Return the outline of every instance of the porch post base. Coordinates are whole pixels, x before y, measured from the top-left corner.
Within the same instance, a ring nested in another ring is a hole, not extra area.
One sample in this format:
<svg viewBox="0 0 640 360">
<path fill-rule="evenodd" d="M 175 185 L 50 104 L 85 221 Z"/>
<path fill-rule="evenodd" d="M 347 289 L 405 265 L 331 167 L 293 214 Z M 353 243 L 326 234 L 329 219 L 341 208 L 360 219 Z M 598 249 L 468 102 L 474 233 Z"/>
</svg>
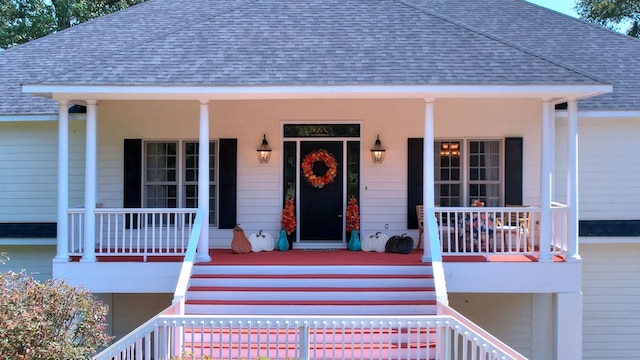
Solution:
<svg viewBox="0 0 640 360">
<path fill-rule="evenodd" d="M 421 259 L 421 261 L 426 263 L 428 262 L 432 262 L 433 260 L 430 254 L 424 254 Z"/>
<path fill-rule="evenodd" d="M 65 263 L 70 261 L 70 257 L 59 257 L 57 256 L 53 258 L 52 262 L 55 263 Z"/>
</svg>

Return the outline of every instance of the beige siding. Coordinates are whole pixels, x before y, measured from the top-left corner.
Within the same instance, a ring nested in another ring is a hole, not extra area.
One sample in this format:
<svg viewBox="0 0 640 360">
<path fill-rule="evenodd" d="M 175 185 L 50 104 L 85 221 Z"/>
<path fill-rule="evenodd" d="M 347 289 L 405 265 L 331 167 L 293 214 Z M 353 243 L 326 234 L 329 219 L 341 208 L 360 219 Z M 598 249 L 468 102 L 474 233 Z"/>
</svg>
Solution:
<svg viewBox="0 0 640 360">
<path fill-rule="evenodd" d="M 532 348 L 532 294 L 471 294 L 455 293 L 449 295 L 450 306 L 525 356 L 531 358 Z"/>
<path fill-rule="evenodd" d="M 238 221 L 248 234 L 262 229 L 276 235 L 279 228 L 281 208 L 282 124 L 288 122 L 362 122 L 361 190 L 362 233 L 384 230 L 384 224 L 389 224 L 389 232 L 406 231 L 407 173 L 407 138 L 424 136 L 424 102 L 420 100 L 295 100 L 289 101 L 215 101 L 210 104 L 210 138 L 238 138 Z M 99 125 L 100 141 L 100 178 L 98 202 L 107 207 L 122 207 L 122 140 L 129 138 L 156 139 L 198 139 L 198 101 L 154 102 L 105 102 L 100 103 Z M 507 136 L 525 136 L 525 177 L 536 180 L 526 182 L 525 201 L 531 204 L 538 204 L 539 162 L 540 102 L 529 100 L 450 100 L 435 101 L 436 137 L 461 139 L 470 138 L 488 138 L 501 139 Z M 371 164 L 369 151 L 378 133 L 387 150 L 385 162 L 381 165 Z M 255 152 L 264 133 L 273 149 L 272 160 L 267 164 L 258 164 Z M 232 236 L 231 231 L 212 231 L 212 246 L 229 246 Z"/>
<path fill-rule="evenodd" d="M 55 246 L 21 246 L 0 246 L 0 253 L 5 253 L 10 259 L 4 264 L 0 263 L 0 272 L 5 272 L 10 270 L 18 272 L 24 269 L 36 279 L 40 281 L 44 281 L 52 277 L 52 260 L 56 253 Z"/>
<path fill-rule="evenodd" d="M 638 325 L 640 321 L 640 260 L 640 243 L 636 244 L 589 244 L 580 246 L 584 264 L 583 272 L 584 313 L 583 332 L 583 359 L 637 359 L 640 352 L 640 329 Z"/>
<path fill-rule="evenodd" d="M 140 325 L 155 316 L 171 304 L 172 294 L 110 294 L 95 294 L 97 298 L 105 304 L 109 306 L 109 313 L 107 317 L 107 322 L 109 326 L 108 330 L 111 335 L 115 336 L 116 340 L 131 332 Z"/>
<path fill-rule="evenodd" d="M 629 220 L 640 219 L 640 170 L 640 156 L 632 151 L 627 151 L 637 143 L 640 136 L 640 118 L 609 118 L 605 119 L 581 118 L 579 122 L 579 179 L 580 219 L 587 220 Z M 556 198 L 562 201 L 566 198 L 566 167 L 567 119 L 558 119 L 556 136 L 557 158 L 556 169 L 557 173 L 556 190 Z"/>
<path fill-rule="evenodd" d="M 0 122 L 0 181 L 0 215 L 0 222 L 55 222 L 57 207 L 57 121 L 47 122 Z M 71 121 L 70 129 L 70 204 L 81 204 L 83 183 L 84 163 L 84 121 Z"/>
</svg>

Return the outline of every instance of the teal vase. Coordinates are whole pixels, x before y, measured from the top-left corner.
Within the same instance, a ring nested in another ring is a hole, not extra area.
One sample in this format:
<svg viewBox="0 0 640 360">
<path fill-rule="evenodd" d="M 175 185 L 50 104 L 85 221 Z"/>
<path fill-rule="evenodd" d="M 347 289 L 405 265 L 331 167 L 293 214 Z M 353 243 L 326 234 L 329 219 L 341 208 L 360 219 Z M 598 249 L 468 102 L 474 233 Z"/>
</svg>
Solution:
<svg viewBox="0 0 640 360">
<path fill-rule="evenodd" d="M 283 228 L 280 232 L 280 234 L 279 239 L 277 245 L 277 249 L 280 251 L 287 251 L 289 248 L 289 243 L 286 232 Z"/>
<path fill-rule="evenodd" d="M 361 250 L 361 245 L 359 237 L 357 230 L 352 230 L 351 232 L 350 239 L 348 243 L 348 249 L 352 251 L 357 251 Z"/>
</svg>

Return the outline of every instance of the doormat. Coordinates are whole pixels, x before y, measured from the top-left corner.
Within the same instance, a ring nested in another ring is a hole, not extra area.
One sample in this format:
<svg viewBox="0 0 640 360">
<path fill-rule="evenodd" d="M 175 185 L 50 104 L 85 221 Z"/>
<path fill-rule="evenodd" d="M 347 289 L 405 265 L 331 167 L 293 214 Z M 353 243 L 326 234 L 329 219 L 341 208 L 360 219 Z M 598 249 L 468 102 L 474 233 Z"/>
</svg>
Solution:
<svg viewBox="0 0 640 360">
<path fill-rule="evenodd" d="M 300 250 L 308 252 L 334 252 L 338 250 L 337 248 L 305 248 Z"/>
</svg>

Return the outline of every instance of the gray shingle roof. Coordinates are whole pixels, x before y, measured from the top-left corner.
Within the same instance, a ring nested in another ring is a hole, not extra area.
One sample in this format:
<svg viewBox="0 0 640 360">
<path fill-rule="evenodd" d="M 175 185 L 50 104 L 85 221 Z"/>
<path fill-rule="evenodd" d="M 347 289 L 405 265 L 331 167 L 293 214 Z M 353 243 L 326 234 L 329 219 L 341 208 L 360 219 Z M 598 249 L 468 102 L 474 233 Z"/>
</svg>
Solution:
<svg viewBox="0 0 640 360">
<path fill-rule="evenodd" d="M 518 84 L 598 84 L 604 79 L 619 84 L 619 80 L 601 69 L 607 61 L 585 64 L 574 56 L 562 56 L 562 47 L 552 41 L 553 36 L 534 35 L 528 38 L 524 35 L 551 18 L 560 33 L 572 28 L 571 38 L 561 40 L 569 43 L 593 32 L 599 39 L 619 42 L 632 51 L 640 51 L 639 42 L 516 0 L 251 0 L 152 0 L 140 5 L 0 53 L 0 114 L 55 112 L 55 104 L 49 100 L 21 94 L 20 83 L 93 85 L 229 85 L 233 86 L 288 85 L 349 85 Z M 591 47 L 573 46 L 592 58 Z M 629 98 L 629 94 L 616 94 L 611 97 Z M 549 29 L 541 28 L 540 33 L 548 33 Z"/>
</svg>

